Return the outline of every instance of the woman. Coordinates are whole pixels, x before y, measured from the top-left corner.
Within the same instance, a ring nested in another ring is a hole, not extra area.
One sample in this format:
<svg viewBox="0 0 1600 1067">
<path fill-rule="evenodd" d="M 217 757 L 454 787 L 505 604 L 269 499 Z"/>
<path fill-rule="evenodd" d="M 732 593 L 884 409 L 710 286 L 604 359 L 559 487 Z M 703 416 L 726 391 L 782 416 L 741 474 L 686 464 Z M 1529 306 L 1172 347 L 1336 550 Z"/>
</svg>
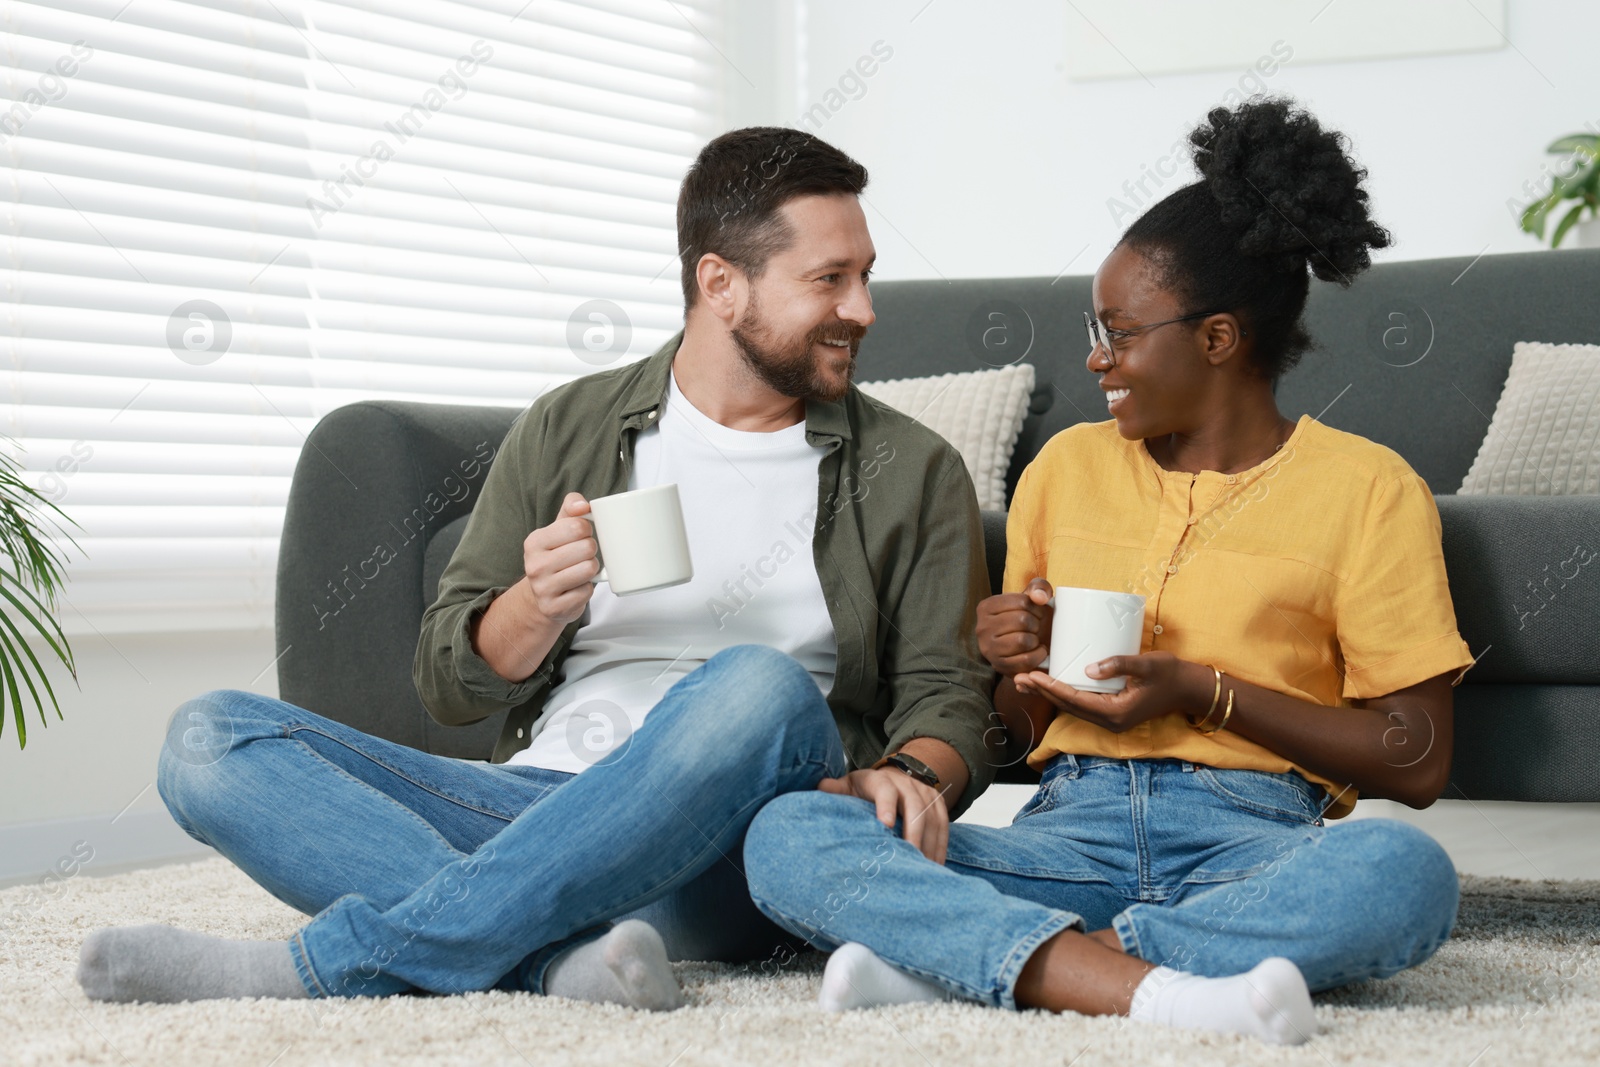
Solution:
<svg viewBox="0 0 1600 1067">
<path fill-rule="evenodd" d="M 1201 179 L 1157 204 L 1131 227 L 1095 275 L 1088 366 L 1106 392 L 1111 422 L 1075 425 L 1049 441 L 1023 474 L 1009 513 L 1005 591 L 980 605 L 978 643 L 1000 677 L 993 699 L 1013 744 L 1043 776 L 1039 790 L 1006 829 L 952 825 L 943 865 L 917 854 L 859 800 L 815 792 L 779 797 L 756 818 L 745 847 L 752 894 L 768 915 L 821 948 L 838 948 L 825 974 L 822 1001 L 831 1009 L 956 996 L 1002 1006 L 1130 1015 L 1145 1020 L 1299 1043 L 1316 1028 L 1308 992 L 1390 974 L 1427 960 L 1452 930 L 1459 891 L 1451 862 L 1436 842 L 1404 823 L 1376 819 L 1326 827 L 1365 794 L 1425 808 L 1442 793 L 1450 768 L 1453 682 L 1473 660 L 1457 631 L 1443 566 L 1438 515 L 1427 486 L 1394 451 L 1305 417 L 1291 422 L 1275 406 L 1273 384 L 1312 344 L 1301 322 L 1311 275 L 1347 286 L 1390 237 L 1369 218 L 1361 171 L 1345 153 L 1343 138 L 1280 99 L 1214 110 L 1190 138 Z M 1090 677 L 1127 679 L 1117 695 L 1076 690 L 1039 669 L 1049 647 L 1052 589 L 1059 584 L 1141 593 L 1146 603 L 1141 653 L 1095 664 Z"/>
</svg>

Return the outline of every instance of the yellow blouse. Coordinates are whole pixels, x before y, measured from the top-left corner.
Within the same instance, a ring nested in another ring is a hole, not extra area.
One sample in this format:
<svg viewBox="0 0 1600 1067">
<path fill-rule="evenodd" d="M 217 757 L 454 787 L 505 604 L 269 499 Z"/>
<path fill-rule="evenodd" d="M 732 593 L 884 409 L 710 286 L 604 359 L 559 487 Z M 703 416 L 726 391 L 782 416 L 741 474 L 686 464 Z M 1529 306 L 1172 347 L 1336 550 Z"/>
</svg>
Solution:
<svg viewBox="0 0 1600 1067">
<path fill-rule="evenodd" d="M 1442 555 L 1440 519 L 1429 487 L 1396 452 L 1303 415 L 1290 438 L 1275 455 L 1241 474 L 1168 472 L 1154 461 L 1142 440 L 1124 440 L 1113 421 L 1073 426 L 1052 438 L 1023 472 L 1010 509 L 1004 591 L 1020 591 L 1032 577 L 1043 575 L 1054 585 L 1139 593 L 1147 600 L 1141 651 L 1166 650 L 1185 660 L 1214 665 L 1229 676 L 1316 704 L 1348 707 L 1350 699 L 1378 697 L 1473 663 L 1457 628 Z M 1176 710 L 1118 734 L 1061 712 L 1028 762 L 1037 769 L 1058 753 L 1133 759 L 1178 759 L 1219 768 L 1299 772 L 1334 796 L 1325 816 L 1339 818 L 1355 807 L 1356 790 L 1311 772 L 1228 730 L 1203 736 Z"/>
</svg>

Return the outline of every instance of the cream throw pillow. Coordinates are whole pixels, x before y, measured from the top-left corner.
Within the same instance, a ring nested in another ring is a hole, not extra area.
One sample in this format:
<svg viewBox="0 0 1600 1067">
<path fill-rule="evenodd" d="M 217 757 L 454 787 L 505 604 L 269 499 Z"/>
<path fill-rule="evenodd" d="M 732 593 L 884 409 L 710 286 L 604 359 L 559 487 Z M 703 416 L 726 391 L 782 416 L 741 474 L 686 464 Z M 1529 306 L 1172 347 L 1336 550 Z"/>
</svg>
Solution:
<svg viewBox="0 0 1600 1067">
<path fill-rule="evenodd" d="M 856 383 L 862 392 L 907 414 L 941 435 L 959 451 L 975 484 L 981 509 L 1004 510 L 1006 476 L 1034 386 L 1035 372 L 1031 365 L 1020 364 L 997 369 L 877 382 Z"/>
<path fill-rule="evenodd" d="M 1517 342 L 1508 378 L 1477 456 L 1458 492 L 1465 494 L 1546 495 L 1569 494 L 1600 494 L 1600 345 L 1553 344 Z"/>
</svg>

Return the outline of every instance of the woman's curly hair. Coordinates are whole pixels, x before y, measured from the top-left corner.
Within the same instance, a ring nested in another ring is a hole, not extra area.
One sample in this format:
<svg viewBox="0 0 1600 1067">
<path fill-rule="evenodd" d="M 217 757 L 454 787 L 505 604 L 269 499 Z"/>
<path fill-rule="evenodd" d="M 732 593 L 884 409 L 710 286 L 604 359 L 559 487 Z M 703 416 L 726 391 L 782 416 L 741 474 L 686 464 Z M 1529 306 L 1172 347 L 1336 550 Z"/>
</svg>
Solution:
<svg viewBox="0 0 1600 1067">
<path fill-rule="evenodd" d="M 1391 235 L 1370 218 L 1367 193 L 1360 186 L 1367 173 L 1349 156 L 1344 135 L 1321 127 L 1314 117 L 1284 97 L 1250 99 L 1232 110 L 1217 107 L 1188 135 L 1201 180 L 1181 188 L 1152 207 L 1129 228 L 1120 242 L 1155 264 L 1161 285 L 1178 295 L 1190 312 L 1227 311 L 1236 314 L 1254 339 L 1254 363 L 1259 373 L 1273 381 L 1293 367 L 1314 344 L 1301 322 L 1311 275 L 1346 286 L 1370 264 L 1370 249 L 1388 247 Z"/>
</svg>

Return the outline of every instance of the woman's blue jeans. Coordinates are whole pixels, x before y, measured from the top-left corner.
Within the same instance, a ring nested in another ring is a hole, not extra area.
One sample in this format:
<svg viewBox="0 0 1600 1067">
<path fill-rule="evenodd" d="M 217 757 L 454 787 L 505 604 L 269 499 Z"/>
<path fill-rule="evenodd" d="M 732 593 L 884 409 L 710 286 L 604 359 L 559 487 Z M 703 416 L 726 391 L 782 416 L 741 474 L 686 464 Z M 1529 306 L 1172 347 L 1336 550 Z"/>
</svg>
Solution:
<svg viewBox="0 0 1600 1067">
<path fill-rule="evenodd" d="M 1458 897 L 1457 875 L 1444 849 L 1421 831 L 1398 821 L 1375 819 L 1325 827 L 1320 817 L 1323 791 L 1298 775 L 1215 769 L 1172 760 L 1125 760 L 1064 755 L 1047 765 L 1039 789 L 1007 828 L 952 824 L 946 864 L 934 864 L 877 820 L 871 805 L 854 798 L 812 791 L 781 796 L 765 807 L 749 828 L 744 853 L 750 891 L 761 911 L 820 949 L 858 941 L 898 968 L 975 1001 L 1014 1009 L 1017 978 L 1033 952 L 1062 930 L 1114 929 L 1126 953 L 1156 964 L 1206 976 L 1241 974 L 1267 957 L 1285 956 L 1298 965 L 1313 991 L 1395 973 L 1429 959 L 1454 926 Z"/>
<path fill-rule="evenodd" d="M 743 645 L 721 651 L 672 687 L 626 744 L 577 776 L 535 767 L 482 764 L 429 754 L 386 741 L 280 701 L 240 691 L 210 692 L 176 710 L 159 760 L 158 789 L 174 818 L 190 835 L 222 852 L 278 899 L 314 917 L 289 942 L 299 975 L 312 997 L 379 996 L 412 991 L 452 993 L 493 988 L 541 992 L 548 963 L 566 947 L 600 935 L 613 919 L 633 914 L 656 923 L 677 958 L 749 958 L 780 944 L 785 936 L 753 909 L 739 862 L 742 838 L 753 815 L 773 797 L 843 773 L 846 761 L 831 713 L 814 679 L 793 658 L 765 646 Z"/>
</svg>

